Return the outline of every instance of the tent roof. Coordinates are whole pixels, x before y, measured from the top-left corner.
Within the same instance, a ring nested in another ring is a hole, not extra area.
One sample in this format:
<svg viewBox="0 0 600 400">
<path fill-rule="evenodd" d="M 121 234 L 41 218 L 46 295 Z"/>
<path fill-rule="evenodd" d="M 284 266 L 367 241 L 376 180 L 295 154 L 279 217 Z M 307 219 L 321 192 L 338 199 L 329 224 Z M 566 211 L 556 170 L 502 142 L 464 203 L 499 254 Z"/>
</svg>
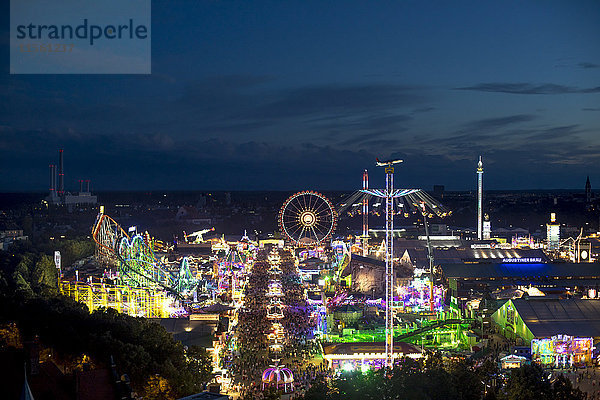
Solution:
<svg viewBox="0 0 600 400">
<path fill-rule="evenodd" d="M 600 300 L 560 299 L 544 299 L 536 298 L 534 299 L 514 299 L 512 301 L 519 315 L 535 337 L 549 337 L 559 334 L 563 334 L 580 337 L 600 337 Z"/>
</svg>

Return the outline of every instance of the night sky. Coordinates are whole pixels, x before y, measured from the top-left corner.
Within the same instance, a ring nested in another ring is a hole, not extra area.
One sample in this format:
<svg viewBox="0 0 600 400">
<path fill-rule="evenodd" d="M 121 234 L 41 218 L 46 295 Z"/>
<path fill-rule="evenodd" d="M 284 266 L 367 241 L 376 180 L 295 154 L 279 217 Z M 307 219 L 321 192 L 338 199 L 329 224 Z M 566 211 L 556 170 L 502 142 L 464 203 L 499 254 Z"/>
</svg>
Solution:
<svg viewBox="0 0 600 400">
<path fill-rule="evenodd" d="M 0 92 L 0 191 L 45 191 L 48 187 L 48 163 L 57 163 L 57 149 L 65 148 L 66 189 L 77 190 L 76 179 L 89 178 L 95 190 L 166 190 L 359 189 L 363 169 L 369 168 L 372 187 L 383 186 L 383 173 L 374 167 L 375 157 L 403 158 L 405 163 L 396 168 L 396 186 L 430 189 L 435 184 L 445 185 L 447 191 L 475 189 L 477 156 L 483 155 L 486 189 L 583 188 L 588 174 L 594 188 L 600 186 L 600 1 L 588 1 L 312 1 L 277 1 L 157 0 L 152 2 L 152 75 L 8 75 L 8 0 L 0 8 L 2 26 Z"/>
</svg>

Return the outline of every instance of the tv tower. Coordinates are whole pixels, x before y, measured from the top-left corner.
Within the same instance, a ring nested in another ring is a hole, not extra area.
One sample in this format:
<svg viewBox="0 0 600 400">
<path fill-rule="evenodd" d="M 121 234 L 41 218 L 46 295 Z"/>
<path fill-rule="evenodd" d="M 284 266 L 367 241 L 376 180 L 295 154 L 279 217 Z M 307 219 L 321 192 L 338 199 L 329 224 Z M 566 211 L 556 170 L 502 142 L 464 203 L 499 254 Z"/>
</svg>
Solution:
<svg viewBox="0 0 600 400">
<path fill-rule="evenodd" d="M 482 209 L 483 191 L 483 169 L 482 158 L 483 157 L 479 156 L 477 171 L 478 182 L 477 203 L 477 239 L 482 241 L 483 237 L 483 213 Z"/>
<path fill-rule="evenodd" d="M 362 217 L 363 221 L 362 244 L 362 256 L 368 256 L 368 248 L 369 230 L 368 223 L 369 203 L 369 199 L 365 196 L 362 202 Z M 363 173 L 363 190 L 368 190 L 368 171 L 365 169 Z"/>
</svg>

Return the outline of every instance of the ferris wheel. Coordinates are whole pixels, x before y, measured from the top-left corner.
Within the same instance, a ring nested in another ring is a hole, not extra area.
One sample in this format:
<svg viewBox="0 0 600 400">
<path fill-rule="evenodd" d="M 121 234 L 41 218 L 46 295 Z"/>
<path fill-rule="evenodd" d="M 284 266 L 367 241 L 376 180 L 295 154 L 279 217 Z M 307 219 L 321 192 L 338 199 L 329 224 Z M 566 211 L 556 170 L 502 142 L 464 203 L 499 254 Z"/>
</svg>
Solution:
<svg viewBox="0 0 600 400">
<path fill-rule="evenodd" d="M 330 237 L 335 229 L 336 224 L 337 214 L 333 205 L 325 196 L 319 193 L 311 191 L 303 191 L 294 194 L 285 201 L 279 213 L 279 224 L 281 231 L 288 239 L 297 244 L 315 244 L 325 240 Z"/>
</svg>

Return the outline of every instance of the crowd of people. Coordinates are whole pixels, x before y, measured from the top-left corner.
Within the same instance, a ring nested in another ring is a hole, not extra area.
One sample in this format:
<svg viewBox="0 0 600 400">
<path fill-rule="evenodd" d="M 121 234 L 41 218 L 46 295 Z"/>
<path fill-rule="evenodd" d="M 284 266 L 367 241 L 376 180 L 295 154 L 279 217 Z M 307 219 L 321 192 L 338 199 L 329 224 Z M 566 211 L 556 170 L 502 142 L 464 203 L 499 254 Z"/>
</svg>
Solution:
<svg viewBox="0 0 600 400">
<path fill-rule="evenodd" d="M 244 289 L 244 305 L 237 313 L 237 323 L 234 327 L 234 336 L 235 346 L 225 357 L 225 366 L 231 373 L 233 379 L 231 384 L 240 397 L 262 398 L 263 392 L 262 372 L 270 366 L 285 364 L 294 374 L 294 386 L 298 395 L 318 374 L 325 373 L 327 365 L 311 362 L 320 351 L 318 343 L 311 338 L 314 323 L 311 319 L 305 293 L 299 278 L 294 256 L 289 250 L 275 249 L 259 249 L 254 262 L 249 268 Z M 282 315 L 277 313 L 282 310 Z"/>
</svg>

